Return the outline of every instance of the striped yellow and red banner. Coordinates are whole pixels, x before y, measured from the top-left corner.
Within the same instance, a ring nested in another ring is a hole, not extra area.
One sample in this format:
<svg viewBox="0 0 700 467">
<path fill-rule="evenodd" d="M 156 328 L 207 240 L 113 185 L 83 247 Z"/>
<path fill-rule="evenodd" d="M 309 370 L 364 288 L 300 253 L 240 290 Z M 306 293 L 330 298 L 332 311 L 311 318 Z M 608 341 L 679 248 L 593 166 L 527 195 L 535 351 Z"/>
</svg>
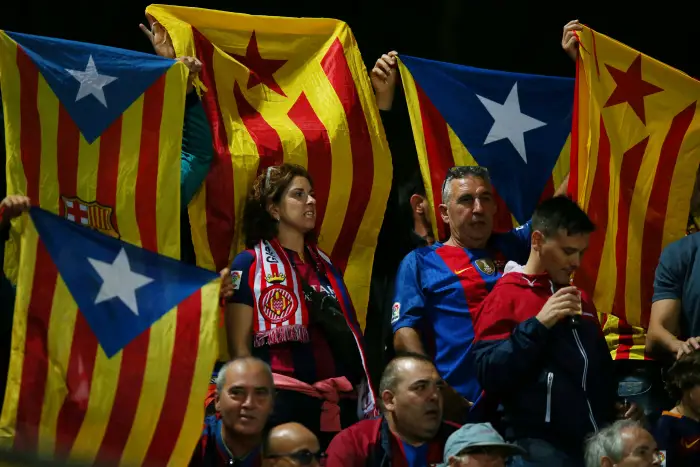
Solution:
<svg viewBox="0 0 700 467">
<path fill-rule="evenodd" d="M 360 322 L 364 326 L 374 252 L 392 180 L 391 158 L 367 73 L 351 30 L 341 20 L 267 17 L 174 6 L 152 5 L 146 9 L 170 32 L 177 54 L 198 56 L 204 64 L 201 79 L 207 89 L 203 94 L 203 102 L 212 127 L 216 154 L 204 187 L 189 206 L 192 232 L 198 264 L 209 269 L 225 267 L 236 253 L 243 249 L 241 225 L 244 203 L 255 176 L 265 167 L 286 162 L 296 163 L 307 167 L 314 181 L 317 201 L 317 224 L 320 248 L 329 252 L 333 263 L 342 270 Z"/>
<path fill-rule="evenodd" d="M 648 327 L 655 269 L 663 247 L 685 235 L 692 190 L 700 157 L 700 118 L 697 111 L 700 83 L 687 75 L 610 38 L 586 27 L 579 34 L 581 52 L 577 67 L 569 190 L 597 225 L 597 230 L 591 237 L 589 249 L 576 276 L 576 284 L 591 293 L 598 311 L 619 317 L 626 326 Z M 640 338 L 634 345 L 640 349 L 642 345 Z M 640 328 L 627 334 L 639 334 Z M 638 349 L 636 358 L 644 358 Z"/>
<path fill-rule="evenodd" d="M 125 465 L 185 465 L 200 435 L 207 378 L 214 363 L 218 283 L 207 285 L 157 321 L 111 358 L 107 357 L 31 222 L 25 217 L 14 227 L 21 231 L 21 249 L 8 383 L 0 425 L 0 444 L 23 451 L 98 463 L 119 460 Z M 179 257 L 179 206 L 180 154 L 187 68 L 175 62 L 90 144 L 36 64 L 36 55 L 16 43 L 8 34 L 0 31 L 0 67 L 7 142 L 8 194 L 27 194 L 35 205 L 79 223 L 81 209 L 76 200 L 86 201 L 88 225 L 95 214 L 90 205 L 112 209 L 110 224 L 123 240 L 166 256 Z"/>
</svg>

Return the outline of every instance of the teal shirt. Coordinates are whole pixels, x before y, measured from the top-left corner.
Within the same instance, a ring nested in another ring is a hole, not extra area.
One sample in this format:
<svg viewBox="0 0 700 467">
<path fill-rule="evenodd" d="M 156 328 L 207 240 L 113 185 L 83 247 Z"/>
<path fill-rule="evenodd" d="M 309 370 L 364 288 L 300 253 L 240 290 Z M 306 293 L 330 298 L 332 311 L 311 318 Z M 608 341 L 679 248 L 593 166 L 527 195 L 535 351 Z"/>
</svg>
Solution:
<svg viewBox="0 0 700 467">
<path fill-rule="evenodd" d="M 184 120 L 181 156 L 181 209 L 185 210 L 207 176 L 214 154 L 212 134 L 202 105 L 196 93 L 192 92 L 187 97 Z"/>
</svg>

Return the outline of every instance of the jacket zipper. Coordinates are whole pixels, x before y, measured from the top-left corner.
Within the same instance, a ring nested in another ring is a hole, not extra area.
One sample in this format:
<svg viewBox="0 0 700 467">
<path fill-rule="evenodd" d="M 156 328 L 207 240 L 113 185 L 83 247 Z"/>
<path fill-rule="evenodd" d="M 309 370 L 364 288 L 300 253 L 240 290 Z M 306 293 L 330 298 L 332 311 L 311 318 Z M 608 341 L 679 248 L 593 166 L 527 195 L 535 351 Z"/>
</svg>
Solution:
<svg viewBox="0 0 700 467">
<path fill-rule="evenodd" d="M 584 368 L 582 378 L 582 388 L 584 391 L 586 401 L 588 409 L 589 417 L 593 427 L 594 431 L 597 432 L 598 428 L 594 418 L 591 405 L 589 400 L 587 396 L 586 384 L 588 367 L 588 360 L 587 355 L 580 340 L 579 335 L 576 329 L 572 327 L 572 331 L 577 345 L 583 358 L 584 362 Z"/>
<path fill-rule="evenodd" d="M 549 423 L 551 420 L 551 406 L 552 388 L 554 376 L 553 372 L 549 372 L 547 378 L 547 397 L 546 408 L 545 423 Z"/>
</svg>

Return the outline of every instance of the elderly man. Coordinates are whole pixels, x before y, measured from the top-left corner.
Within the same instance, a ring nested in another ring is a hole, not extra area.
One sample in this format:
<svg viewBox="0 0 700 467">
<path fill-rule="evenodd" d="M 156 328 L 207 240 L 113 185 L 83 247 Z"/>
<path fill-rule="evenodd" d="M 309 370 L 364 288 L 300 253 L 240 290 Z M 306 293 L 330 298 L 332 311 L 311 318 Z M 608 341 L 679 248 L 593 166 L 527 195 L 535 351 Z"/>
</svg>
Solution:
<svg viewBox="0 0 700 467">
<path fill-rule="evenodd" d="M 512 456 L 525 454 L 525 450 L 515 445 L 506 443 L 500 434 L 488 422 L 478 424 L 466 424 L 449 437 L 445 446 L 444 457 L 445 463 L 442 467 L 505 467 L 507 458 Z"/>
<path fill-rule="evenodd" d="M 361 421 L 340 432 L 332 441 L 327 451 L 328 457 L 326 465 L 334 467 L 371 467 L 426 466 L 441 462 L 445 442 L 450 434 L 456 430 L 457 426 L 442 420 L 442 390 L 444 383 L 430 359 L 420 354 L 402 354 L 393 359 L 387 366 L 380 381 L 380 392 L 383 414 L 380 418 Z"/>
<path fill-rule="evenodd" d="M 206 418 L 205 425 L 201 439 L 190 462 L 190 466 L 214 467 L 235 465 L 239 467 L 259 467 L 261 463 L 261 452 L 262 434 L 273 408 L 274 388 L 272 372 L 267 364 L 261 360 L 253 357 L 242 357 L 226 363 L 219 371 L 216 382 L 216 414 Z"/>
<path fill-rule="evenodd" d="M 529 223 L 507 233 L 493 234 L 493 222 L 497 207 L 487 168 L 472 166 L 450 168 L 443 184 L 440 212 L 443 222 L 449 224 L 450 236 L 448 241 L 415 250 L 407 255 L 402 262 L 397 275 L 395 300 L 392 313 L 395 350 L 425 353 L 427 349 L 434 356 L 437 370 L 452 389 L 446 391 L 446 418 L 462 421 L 469 402 L 476 401 L 481 392 L 473 362 L 469 356 L 473 339 L 472 315 L 500 277 L 507 259 L 523 264 L 529 255 L 531 230 Z M 565 187 L 564 183 L 556 193 L 561 194 Z"/>
<path fill-rule="evenodd" d="M 657 449 L 657 445 L 652 435 L 637 422 L 630 420 L 620 420 L 598 432 L 587 440 L 585 450 L 585 457 L 586 467 L 646 467 L 662 465 L 663 457 Z"/>
<path fill-rule="evenodd" d="M 312 432 L 302 425 L 297 423 L 285 423 L 270 430 L 263 444 L 263 467 L 285 467 L 306 466 L 317 467 L 324 454 L 321 450 L 318 439 Z"/>
</svg>

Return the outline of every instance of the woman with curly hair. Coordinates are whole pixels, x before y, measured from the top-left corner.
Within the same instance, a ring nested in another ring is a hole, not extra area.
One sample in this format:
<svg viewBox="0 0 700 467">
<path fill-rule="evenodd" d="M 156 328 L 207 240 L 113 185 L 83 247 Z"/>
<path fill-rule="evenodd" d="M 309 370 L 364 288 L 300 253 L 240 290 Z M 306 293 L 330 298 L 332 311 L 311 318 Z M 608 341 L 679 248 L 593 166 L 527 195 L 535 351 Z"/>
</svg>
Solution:
<svg viewBox="0 0 700 467">
<path fill-rule="evenodd" d="M 700 466 L 700 351 L 682 355 L 669 369 L 666 376 L 666 387 L 672 399 L 677 401 L 677 405 L 669 411 L 664 411 L 656 424 L 654 435 L 660 450 L 665 453 L 666 465 L 676 467 L 695 467 Z"/>
<path fill-rule="evenodd" d="M 334 432 L 357 421 L 358 416 L 374 414 L 374 399 L 368 383 L 362 336 L 350 298 L 340 273 L 333 265 L 329 257 L 318 248 L 315 241 L 316 205 L 311 177 L 302 166 L 291 164 L 268 167 L 256 178 L 246 203 L 243 222 L 246 250 L 237 255 L 230 267 L 235 291 L 228 305 L 225 319 L 229 352 L 232 357 L 252 355 L 269 363 L 275 376 L 277 391 L 275 409 L 271 422 L 277 424 L 292 421 L 301 422 L 317 434 L 328 433 L 328 441 Z"/>
</svg>

